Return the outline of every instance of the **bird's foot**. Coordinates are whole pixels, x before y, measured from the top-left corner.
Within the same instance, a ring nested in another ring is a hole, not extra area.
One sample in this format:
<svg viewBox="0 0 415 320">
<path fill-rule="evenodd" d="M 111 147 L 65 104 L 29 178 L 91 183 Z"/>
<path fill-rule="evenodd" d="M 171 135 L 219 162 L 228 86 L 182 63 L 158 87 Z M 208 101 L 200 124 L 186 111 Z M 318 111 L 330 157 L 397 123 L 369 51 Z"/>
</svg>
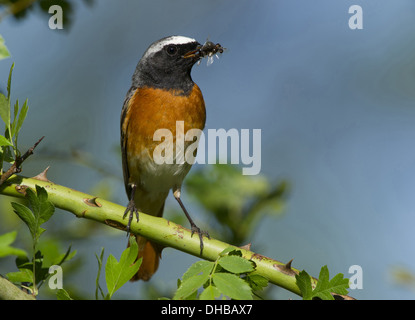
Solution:
<svg viewBox="0 0 415 320">
<path fill-rule="evenodd" d="M 126 229 L 127 233 L 127 237 L 129 236 L 131 223 L 134 216 L 136 217 L 137 222 L 139 221 L 139 217 L 138 208 L 137 210 L 133 197 L 129 202 L 124 212 L 123 219 L 129 214 L 129 218 L 128 223 Z"/>
</svg>

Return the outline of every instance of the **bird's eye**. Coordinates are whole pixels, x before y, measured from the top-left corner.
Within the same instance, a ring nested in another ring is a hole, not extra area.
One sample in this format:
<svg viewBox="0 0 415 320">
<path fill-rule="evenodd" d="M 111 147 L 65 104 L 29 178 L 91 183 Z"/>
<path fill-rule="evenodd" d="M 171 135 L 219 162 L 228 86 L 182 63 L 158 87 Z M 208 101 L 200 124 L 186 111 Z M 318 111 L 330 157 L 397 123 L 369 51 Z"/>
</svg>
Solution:
<svg viewBox="0 0 415 320">
<path fill-rule="evenodd" d="M 177 47 L 173 45 L 169 45 L 166 49 L 167 53 L 172 56 L 176 54 L 177 52 Z"/>
</svg>

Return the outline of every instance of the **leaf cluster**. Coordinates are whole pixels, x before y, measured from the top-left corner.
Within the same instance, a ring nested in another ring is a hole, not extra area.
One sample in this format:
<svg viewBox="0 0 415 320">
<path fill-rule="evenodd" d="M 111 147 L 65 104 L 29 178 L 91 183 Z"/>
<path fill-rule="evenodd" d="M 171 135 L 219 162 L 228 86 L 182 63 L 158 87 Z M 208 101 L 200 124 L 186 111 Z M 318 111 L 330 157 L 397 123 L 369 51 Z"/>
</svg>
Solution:
<svg viewBox="0 0 415 320">
<path fill-rule="evenodd" d="M 38 245 L 39 239 L 46 229 L 41 226 L 51 218 L 55 210 L 53 205 L 48 199 L 47 191 L 43 187 L 36 186 L 36 193 L 30 189 L 26 189 L 26 198 L 28 202 L 28 206 L 20 203 L 12 202 L 11 204 L 15 212 L 26 225 L 30 231 L 33 251 L 31 258 L 24 250 L 11 247 L 10 244 L 16 239 L 16 232 L 8 233 L 0 236 L 0 256 L 13 255 L 17 255 L 16 264 L 19 271 L 15 272 L 10 272 L 6 274 L 7 278 L 12 282 L 20 285 L 25 288 L 34 295 L 38 295 L 38 288 L 50 277 L 49 268 L 53 265 L 61 265 L 65 262 L 73 258 L 77 251 L 72 252 L 70 246 L 64 254 L 55 254 L 45 257 L 44 252 L 38 249 Z M 44 251 L 48 253 L 53 252 L 49 250 Z"/>
<path fill-rule="evenodd" d="M 192 300 L 196 299 L 203 300 L 227 299 L 244 300 L 253 300 L 254 291 L 261 290 L 268 285 L 268 280 L 255 272 L 255 263 L 242 257 L 241 252 L 233 247 L 229 247 L 222 252 L 214 262 L 208 261 L 199 261 L 190 266 L 181 279 L 178 280 L 178 288 L 174 295 L 173 299 L 180 300 Z"/>
<path fill-rule="evenodd" d="M 65 262 L 71 260 L 75 255 L 77 251 L 71 251 L 71 245 L 64 254 L 57 254 L 55 250 L 51 249 L 39 250 L 38 247 L 39 240 L 46 230 L 43 226 L 52 216 L 55 209 L 52 203 L 48 199 L 47 191 L 43 187 L 36 186 L 36 193 L 29 188 L 26 189 L 26 198 L 28 202 L 27 206 L 23 204 L 14 202 L 11 203 L 14 211 L 18 216 L 26 225 L 30 232 L 33 249 L 33 254 L 30 259 L 26 251 L 12 246 L 11 245 L 16 239 L 17 232 L 12 232 L 0 235 L 0 258 L 11 255 L 17 255 L 16 264 L 19 271 L 6 273 L 6 277 L 13 283 L 19 285 L 29 291 L 32 295 L 36 296 L 42 284 L 51 276 L 50 271 L 50 267 L 55 266 L 60 266 Z M 98 267 L 98 272 L 96 280 L 96 299 L 102 298 L 108 300 L 112 298 L 113 294 L 123 286 L 138 270 L 141 264 L 141 258 L 137 260 L 138 250 L 138 245 L 132 236 L 131 236 L 128 248 L 123 251 L 119 261 L 110 253 L 105 264 L 105 277 L 108 293 L 105 295 L 99 284 L 99 280 L 103 263 L 104 247 L 99 257 L 97 255 Z M 72 300 L 71 295 L 64 289 L 59 289 L 56 293 L 58 300 Z"/>
<path fill-rule="evenodd" d="M 329 276 L 329 271 L 327 266 L 322 266 L 319 276 L 318 281 L 314 288 L 313 287 L 312 280 L 309 274 L 304 270 L 299 273 L 296 277 L 296 282 L 301 291 L 303 299 L 306 300 L 318 299 L 325 300 L 335 300 L 332 294 L 347 295 L 348 293 L 349 281 L 342 273 L 336 274 L 330 281 Z"/>
<path fill-rule="evenodd" d="M 4 135 L 0 135 L 0 173 L 3 174 L 3 163 L 5 162 L 11 164 L 15 162 L 16 158 L 20 156 L 17 144 L 18 142 L 18 136 L 28 111 L 28 101 L 26 100 L 20 108 L 18 99 L 14 104 L 13 109 L 13 113 L 12 115 L 11 100 L 11 81 L 14 64 L 12 64 L 9 75 L 7 85 L 7 96 L 1 93 L 0 94 L 0 115 L 5 127 Z"/>
<path fill-rule="evenodd" d="M 98 272 L 96 280 L 96 287 L 95 296 L 97 300 L 101 297 L 106 300 L 110 300 L 115 292 L 121 288 L 126 283 L 132 278 L 141 266 L 142 258 L 137 260 L 138 250 L 138 246 L 134 237 L 129 237 L 129 246 L 122 252 L 119 262 L 111 253 L 108 257 L 105 266 L 105 277 L 108 293 L 105 295 L 99 283 L 99 280 L 103 263 L 104 248 L 102 248 L 100 256 L 96 256 L 98 263 Z"/>
</svg>

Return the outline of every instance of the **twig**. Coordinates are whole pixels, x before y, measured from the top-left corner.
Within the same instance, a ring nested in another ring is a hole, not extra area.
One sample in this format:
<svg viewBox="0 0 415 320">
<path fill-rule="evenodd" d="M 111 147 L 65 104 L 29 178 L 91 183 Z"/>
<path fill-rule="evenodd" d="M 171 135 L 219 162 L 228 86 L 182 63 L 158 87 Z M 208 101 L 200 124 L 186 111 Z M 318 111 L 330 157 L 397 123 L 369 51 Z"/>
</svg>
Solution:
<svg viewBox="0 0 415 320">
<path fill-rule="evenodd" d="M 0 186 L 11 176 L 16 173 L 20 173 L 21 172 L 21 168 L 20 167 L 23 162 L 31 155 L 32 155 L 34 150 L 41 141 L 43 140 L 44 136 L 42 136 L 38 141 L 21 156 L 20 157 L 16 157 L 15 161 L 12 165 L 6 172 L 1 175 L 0 180 Z"/>
</svg>

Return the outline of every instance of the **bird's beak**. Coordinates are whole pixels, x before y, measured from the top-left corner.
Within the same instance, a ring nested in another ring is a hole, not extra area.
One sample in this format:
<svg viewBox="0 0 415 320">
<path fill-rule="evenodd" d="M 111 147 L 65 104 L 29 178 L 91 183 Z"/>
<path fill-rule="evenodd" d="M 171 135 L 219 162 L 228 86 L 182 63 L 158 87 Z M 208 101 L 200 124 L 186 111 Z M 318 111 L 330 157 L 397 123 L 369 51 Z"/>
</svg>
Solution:
<svg viewBox="0 0 415 320">
<path fill-rule="evenodd" d="M 202 47 L 202 45 L 198 45 L 195 50 L 190 51 L 184 54 L 183 57 L 184 58 L 199 58 L 200 56 L 200 50 Z"/>
</svg>

